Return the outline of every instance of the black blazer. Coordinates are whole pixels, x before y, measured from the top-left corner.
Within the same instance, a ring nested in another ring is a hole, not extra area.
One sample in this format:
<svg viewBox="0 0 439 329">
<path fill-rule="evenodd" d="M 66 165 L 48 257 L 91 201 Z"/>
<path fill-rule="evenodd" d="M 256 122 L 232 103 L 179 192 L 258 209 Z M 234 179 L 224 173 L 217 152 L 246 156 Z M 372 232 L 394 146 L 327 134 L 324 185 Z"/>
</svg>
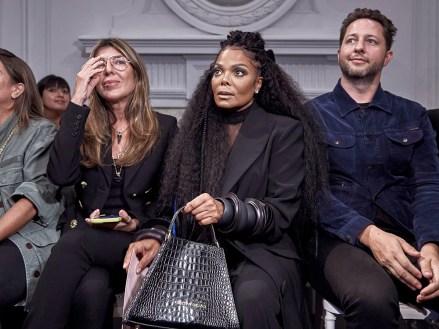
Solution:
<svg viewBox="0 0 439 329">
<path fill-rule="evenodd" d="M 85 123 L 90 111 L 89 107 L 82 107 L 71 102 L 62 118 L 60 128 L 54 140 L 47 169 L 48 176 L 56 184 L 60 186 L 69 186 L 74 185 L 77 197 L 80 202 L 76 202 L 72 209 L 67 209 L 66 220 L 74 218 L 81 219 L 85 218 L 96 209 L 102 209 L 109 194 L 112 177 L 112 166 L 99 166 L 88 168 L 81 165 L 80 146 L 83 140 Z M 125 199 L 129 206 L 126 210 L 139 220 L 142 226 L 147 219 L 154 217 L 154 210 L 151 202 L 155 199 L 158 188 L 159 178 L 163 160 L 167 147 L 169 139 L 176 129 L 176 119 L 171 116 L 157 113 L 160 129 L 159 140 L 150 153 L 136 165 L 126 168 L 123 191 Z M 111 164 L 111 159 L 106 159 Z"/>
<path fill-rule="evenodd" d="M 295 282 L 291 281 L 291 272 L 285 271 L 285 262 L 297 273 L 301 272 L 299 257 L 294 243 L 290 233 L 294 229 L 294 221 L 300 205 L 301 194 L 301 184 L 305 173 L 303 155 L 304 148 L 303 131 L 301 124 L 296 120 L 283 116 L 268 113 L 256 105 L 252 105 L 252 109 L 241 126 L 238 136 L 230 152 L 222 187 L 222 195 L 232 191 L 242 200 L 249 198 L 256 198 L 268 204 L 274 214 L 274 221 L 261 235 L 249 240 L 240 238 L 229 241 L 249 259 L 268 273 L 276 284 L 282 301 L 285 328 L 301 328 L 294 311 L 293 307 L 304 303 L 301 296 L 294 296 L 294 286 L 305 285 L 300 276 L 294 278 Z"/>
</svg>

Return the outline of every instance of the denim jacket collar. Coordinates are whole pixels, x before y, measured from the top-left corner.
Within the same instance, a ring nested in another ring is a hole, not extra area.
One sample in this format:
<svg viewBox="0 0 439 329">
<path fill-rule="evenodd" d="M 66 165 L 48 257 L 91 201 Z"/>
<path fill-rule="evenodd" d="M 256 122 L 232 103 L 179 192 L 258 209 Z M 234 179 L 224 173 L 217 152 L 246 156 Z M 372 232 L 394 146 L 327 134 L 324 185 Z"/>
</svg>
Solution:
<svg viewBox="0 0 439 329">
<path fill-rule="evenodd" d="M 4 142 L 11 131 L 18 121 L 18 118 L 14 111 L 1 125 L 0 123 L 0 147 L 2 142 Z"/>
<path fill-rule="evenodd" d="M 344 89 L 341 85 L 340 80 L 339 80 L 333 91 L 333 99 L 336 104 L 341 117 L 345 117 L 349 113 L 354 110 L 359 109 L 359 105 Z M 368 106 L 368 108 L 373 107 L 378 108 L 390 114 L 392 113 L 391 108 L 391 101 L 386 95 L 385 91 L 381 88 L 381 84 L 380 84 L 372 100 Z"/>
</svg>

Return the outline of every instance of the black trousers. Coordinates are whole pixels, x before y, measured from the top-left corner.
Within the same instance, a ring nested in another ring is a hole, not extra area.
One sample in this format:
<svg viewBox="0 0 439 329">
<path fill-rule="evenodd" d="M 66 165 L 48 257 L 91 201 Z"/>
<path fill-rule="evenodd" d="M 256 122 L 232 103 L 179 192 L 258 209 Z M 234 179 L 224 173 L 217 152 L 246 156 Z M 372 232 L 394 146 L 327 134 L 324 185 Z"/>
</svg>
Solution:
<svg viewBox="0 0 439 329">
<path fill-rule="evenodd" d="M 112 296 L 115 289 L 123 291 L 125 279 L 125 272 L 122 268 L 123 259 L 128 246 L 132 239 L 132 233 L 81 226 L 66 232 L 54 247 L 40 279 L 33 298 L 30 304 L 30 309 L 23 328 L 42 329 L 62 329 L 69 325 L 69 329 L 74 328 L 91 329 L 108 328 L 108 319 Z"/>
<path fill-rule="evenodd" d="M 265 271 L 248 261 L 244 261 L 239 265 L 239 269 L 231 275 L 231 282 L 240 325 L 242 329 L 282 329 L 282 321 L 280 299 L 276 285 Z"/>
<path fill-rule="evenodd" d="M 273 266 L 278 271 L 282 272 L 285 280 L 279 289 L 272 277 L 265 270 L 248 260 L 244 259 L 229 267 L 231 284 L 241 329 L 308 329 L 312 328 L 311 321 L 304 289 L 303 270 L 301 266 L 291 259 L 276 256 L 276 261 L 273 261 Z"/>
<path fill-rule="evenodd" d="M 317 256 L 309 255 L 306 268 L 308 279 L 314 288 L 321 296 L 341 309 L 345 313 L 346 329 L 353 329 L 398 328 L 399 314 L 399 301 L 416 304 L 416 297 L 420 291 L 414 292 L 387 272 L 380 266 L 369 252 L 357 246 L 351 245 L 343 241 L 325 234 L 321 234 L 318 241 Z M 436 311 L 439 310 L 438 299 L 421 305 Z"/>
<path fill-rule="evenodd" d="M 11 321 L 8 316 L 11 312 L 9 308 L 25 299 L 26 295 L 26 278 L 24 261 L 20 252 L 16 245 L 7 239 L 0 242 L 0 319 L 0 328 L 2 328 L 2 323 L 6 329 L 6 324 Z"/>
<path fill-rule="evenodd" d="M 68 324 L 68 329 L 98 328 L 112 328 L 113 316 L 113 299 L 115 287 L 108 271 L 104 268 L 95 266 L 90 268 L 81 280 L 77 288 L 73 297 Z M 124 290 L 121 287 L 120 291 Z"/>
<path fill-rule="evenodd" d="M 5 307 L 12 306 L 21 301 L 26 297 L 26 278 L 24 262 L 21 254 L 17 246 L 12 241 L 5 239 L 7 240 L 0 241 L 0 262 L 1 266 L 0 273 L 0 310 L 4 309 Z"/>
</svg>

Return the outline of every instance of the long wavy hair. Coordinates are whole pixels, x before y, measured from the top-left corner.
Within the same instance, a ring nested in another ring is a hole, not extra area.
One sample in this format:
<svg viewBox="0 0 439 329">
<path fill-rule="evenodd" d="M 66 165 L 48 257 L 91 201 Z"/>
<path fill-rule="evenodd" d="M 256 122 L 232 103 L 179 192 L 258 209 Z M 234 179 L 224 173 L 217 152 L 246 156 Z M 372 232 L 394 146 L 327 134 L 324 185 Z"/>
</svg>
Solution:
<svg viewBox="0 0 439 329">
<path fill-rule="evenodd" d="M 215 103 L 211 86 L 214 64 L 209 67 L 202 76 L 189 102 L 181 121 L 179 131 L 169 148 L 162 180 L 160 195 L 161 210 L 165 211 L 174 205 L 181 206 L 204 191 L 214 196 L 219 196 L 229 149 L 225 123 L 222 121 Z M 256 103 L 267 112 L 290 117 L 300 121 L 304 130 L 305 148 L 304 152 L 305 172 L 304 180 L 302 184 L 302 201 L 295 225 L 298 231 L 309 236 L 315 230 L 317 217 L 316 209 L 322 191 L 326 191 L 327 177 L 325 147 L 318 133 L 319 129 L 310 109 L 306 107 L 307 100 L 297 83 L 275 62 L 275 56 L 271 50 L 265 50 L 265 42 L 258 32 L 250 32 L 232 31 L 226 39 L 220 43 L 221 48 L 215 60 L 226 49 L 230 48 L 243 50 L 248 57 L 259 67 L 260 74 L 263 78 L 263 84 L 255 98 Z"/>
<path fill-rule="evenodd" d="M 99 50 L 106 47 L 111 47 L 118 51 L 130 61 L 134 74 L 135 87 L 128 102 L 125 114 L 130 130 L 130 138 L 128 146 L 123 155 L 119 160 L 118 164 L 126 166 L 130 166 L 139 162 L 144 156 L 150 152 L 158 140 L 159 130 L 159 126 L 157 117 L 150 104 L 150 89 L 148 77 L 146 69 L 140 57 L 132 47 L 124 40 L 114 38 L 104 39 L 99 41 L 90 54 L 90 58 L 95 57 Z M 90 167 L 102 165 L 105 147 L 111 144 L 112 126 L 116 120 L 114 113 L 107 108 L 106 102 L 98 93 L 95 88 L 90 96 L 89 106 L 91 110 L 85 126 L 85 135 L 81 150 L 83 156 L 82 165 Z"/>
<path fill-rule="evenodd" d="M 34 74 L 26 62 L 12 53 L 4 49 L 0 48 L 0 59 L 12 81 L 13 84 L 22 83 L 24 86 L 24 92 L 14 100 L 14 110 L 19 119 L 19 123 L 20 129 L 25 129 L 28 127 L 30 119 L 39 119 L 44 118 L 43 104 L 40 96 L 38 90 Z"/>
</svg>

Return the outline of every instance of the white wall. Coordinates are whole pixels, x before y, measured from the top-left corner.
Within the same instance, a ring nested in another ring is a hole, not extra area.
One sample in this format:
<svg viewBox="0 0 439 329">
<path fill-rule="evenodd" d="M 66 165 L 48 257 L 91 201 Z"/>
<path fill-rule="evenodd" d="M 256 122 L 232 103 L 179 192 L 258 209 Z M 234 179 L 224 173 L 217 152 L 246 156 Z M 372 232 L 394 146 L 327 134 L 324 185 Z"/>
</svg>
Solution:
<svg viewBox="0 0 439 329">
<path fill-rule="evenodd" d="M 153 90 L 153 106 L 180 108 L 189 96 L 197 81 L 198 75 L 212 59 L 219 42 L 225 35 L 202 30 L 177 17 L 164 0 L 0 0 L 0 47 L 9 49 L 27 61 L 34 71 L 37 80 L 50 73 L 62 76 L 73 86 L 76 74 L 86 59 L 91 44 L 97 39 L 112 35 L 129 39 L 133 42 L 147 63 Z M 438 29 L 439 5 L 437 0 L 283 0 L 295 3 L 284 15 L 259 30 L 278 54 L 279 61 L 299 82 L 310 96 L 332 89 L 339 75 L 338 67 L 335 59 L 340 23 L 349 11 L 357 7 L 366 7 L 379 9 L 394 21 L 399 30 L 394 47 L 395 57 L 383 74 L 383 87 L 402 96 L 417 100 L 428 108 L 439 107 L 439 73 L 438 60 L 439 52 Z M 164 72 L 153 73 L 149 67 L 152 62 L 157 62 L 158 71 L 171 68 L 171 74 L 179 74 L 172 78 L 172 86 L 157 85 Z M 170 45 L 176 49 L 165 55 L 152 48 L 153 40 L 162 41 L 171 38 Z M 188 49 L 192 43 L 204 40 L 203 46 L 196 49 L 193 56 Z M 177 42 L 179 38 L 184 39 L 186 50 Z M 316 48 L 316 54 L 309 55 Z M 160 60 L 168 61 L 164 65 Z"/>
</svg>

